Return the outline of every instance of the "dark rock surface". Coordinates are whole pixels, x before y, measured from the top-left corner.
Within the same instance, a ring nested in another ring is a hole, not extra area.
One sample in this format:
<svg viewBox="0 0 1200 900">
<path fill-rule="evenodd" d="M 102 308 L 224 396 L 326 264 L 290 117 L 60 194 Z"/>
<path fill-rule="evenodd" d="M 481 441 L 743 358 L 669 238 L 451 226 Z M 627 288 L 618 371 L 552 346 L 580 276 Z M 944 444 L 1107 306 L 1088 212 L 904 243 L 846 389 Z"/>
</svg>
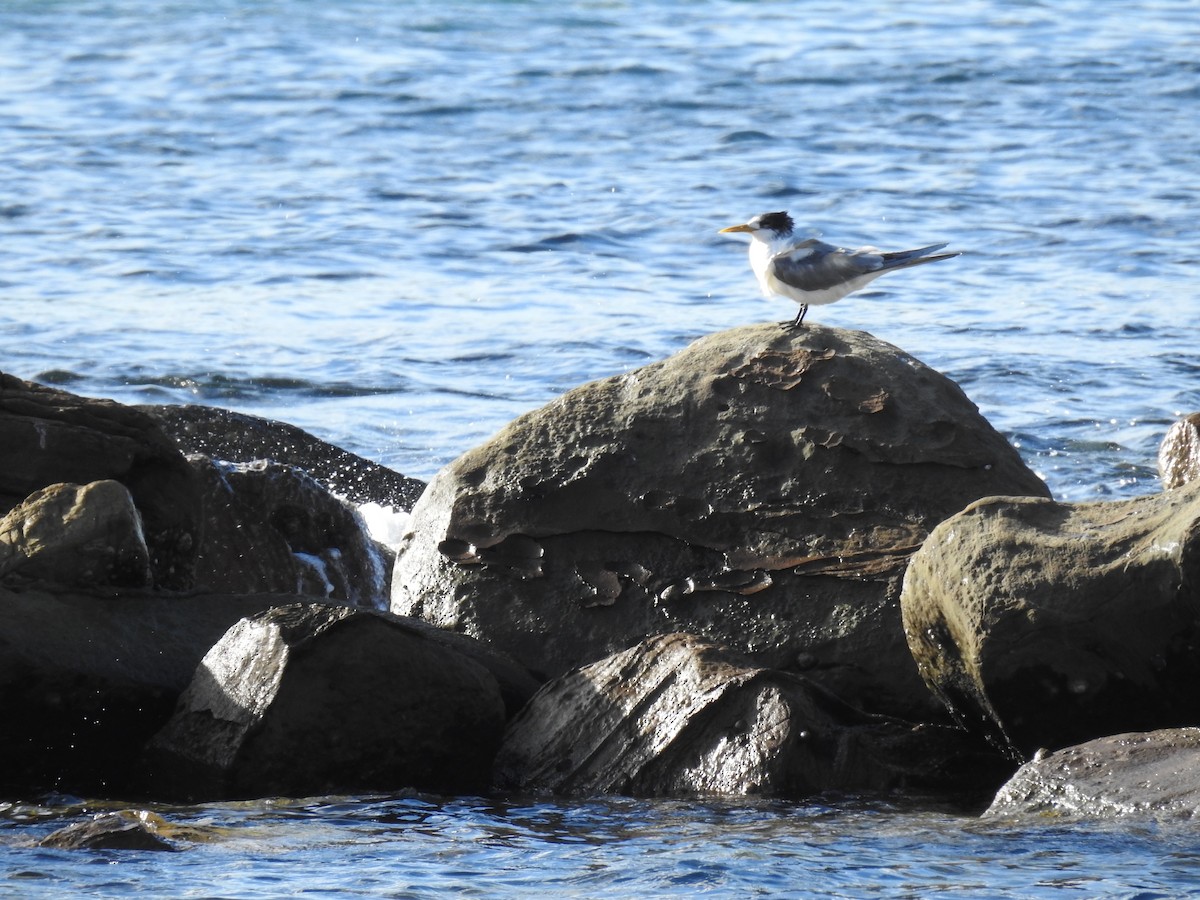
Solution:
<svg viewBox="0 0 1200 900">
<path fill-rule="evenodd" d="M 424 482 L 408 477 L 325 442 L 293 425 L 223 409 L 198 405 L 146 405 L 138 408 L 155 419 L 186 453 L 200 453 L 219 460 L 240 463 L 268 460 L 297 468 L 307 473 L 334 493 L 356 503 L 375 502 L 408 511 L 425 488 Z"/>
<path fill-rule="evenodd" d="M 172 851 L 177 849 L 172 842 L 160 835 L 159 830 L 160 817 L 147 811 L 122 810 L 97 814 L 93 818 L 58 829 L 41 840 L 38 845 L 46 848 L 70 850 L 133 850 Z"/>
<path fill-rule="evenodd" d="M 1176 488 L 1200 478 L 1200 413 L 1193 413 L 1174 423 L 1165 436 L 1160 446 L 1158 457 L 1158 467 L 1161 481 L 1166 489 Z"/>
<path fill-rule="evenodd" d="M 0 790 L 23 795 L 48 790 L 111 796 L 136 789 L 141 773 L 135 760 L 142 744 L 164 725 L 204 654 L 237 620 L 293 599 L 278 595 L 224 596 L 99 595 L 82 592 L 13 591 L 0 588 L 0 721 L 6 723 L 4 740 L 0 742 Z"/>
<path fill-rule="evenodd" d="M 857 711 L 803 677 L 754 667 L 734 653 L 689 635 L 675 634 L 658 637 L 552 681 L 510 725 L 496 763 L 496 780 L 501 787 L 579 796 L 615 793 L 646 796 L 709 794 L 799 797 L 825 791 L 885 791 L 937 787 L 941 792 L 1000 781 L 1011 768 L 961 731 L 941 726 L 921 726 Z"/>
<path fill-rule="evenodd" d="M 144 540 L 140 516 L 127 489 L 117 481 L 104 480 L 85 485 L 55 484 L 34 492 L 0 520 L 0 581 L 40 581 L 71 586 L 148 586 L 151 579 L 148 550 Z"/>
<path fill-rule="evenodd" d="M 141 517 L 155 585 L 169 589 L 186 589 L 191 583 L 200 501 L 198 479 L 172 440 L 165 435 L 154 420 L 138 410 L 109 401 L 86 398 L 34 384 L 0 373 L 0 512 L 7 512 L 36 491 L 56 483 L 86 484 L 109 479 L 122 483 L 128 490 Z"/>
<path fill-rule="evenodd" d="M 934 525 L 979 497 L 1000 493 L 1046 495 L 1046 488 L 954 383 L 903 352 L 864 333 L 813 326 L 789 332 L 764 324 L 705 337 L 666 361 L 581 387 L 521 418 L 441 471 L 413 510 L 411 530 L 393 573 L 392 610 L 488 640 L 534 669 L 555 675 L 621 650 L 649 635 L 677 631 L 699 634 L 752 654 L 760 665 L 803 671 L 853 704 L 914 719 L 941 714 L 916 672 L 901 630 L 897 595 L 906 562 Z"/>
<path fill-rule="evenodd" d="M 1025 498 L 991 498 L 974 504 L 936 528 L 909 565 L 902 598 L 904 622 L 912 652 L 928 685 L 962 716 L 963 721 L 1026 756 L 1039 748 L 1054 749 L 1105 735 L 1200 723 L 1200 482 L 1164 494 L 1116 502 L 1065 504 Z"/>
<path fill-rule="evenodd" d="M 236 624 L 205 656 L 170 721 L 151 742 L 146 756 L 155 793 L 195 800 L 284 794 L 299 796 L 354 790 L 414 788 L 448 792 L 467 792 L 485 789 L 506 718 L 498 684 L 486 669 L 393 617 L 345 607 L 300 604 L 274 609 Z"/>
<path fill-rule="evenodd" d="M 203 485 L 203 536 L 197 556 L 195 578 L 197 585 L 211 592 L 249 593 L 262 592 L 295 593 L 361 606 L 387 608 L 387 590 L 393 556 L 369 537 L 361 520 L 349 505 L 333 496 L 308 475 L 292 467 L 264 461 L 248 464 L 224 464 L 197 455 L 188 458 L 200 474 Z"/>
<path fill-rule="evenodd" d="M 1125 818 L 1195 819 L 1200 813 L 1200 728 L 1179 728 L 1104 737 L 1041 756 L 1023 766 L 999 792 L 984 818 L 1003 818 L 1029 816 L 1098 819 Z"/>
</svg>

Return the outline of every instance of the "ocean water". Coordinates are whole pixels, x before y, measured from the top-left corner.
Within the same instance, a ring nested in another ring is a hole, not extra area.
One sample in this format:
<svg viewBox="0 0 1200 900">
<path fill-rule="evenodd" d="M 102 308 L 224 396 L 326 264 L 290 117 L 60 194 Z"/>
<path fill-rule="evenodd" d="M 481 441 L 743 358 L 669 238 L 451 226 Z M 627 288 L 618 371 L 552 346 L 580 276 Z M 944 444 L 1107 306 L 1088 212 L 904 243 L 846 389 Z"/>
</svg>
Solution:
<svg viewBox="0 0 1200 900">
<path fill-rule="evenodd" d="M 1200 12 L 1192 1 L 970 0 L 949 6 L 883 2 L 506 2 L 2 0 L 0 14 L 0 368 L 12 374 L 123 402 L 199 402 L 282 419 L 411 476 L 425 477 L 514 418 L 578 384 L 663 358 L 710 331 L 795 315 L 791 303 L 759 297 L 740 242 L 715 233 L 758 212 L 788 208 L 805 230 L 838 243 L 898 248 L 948 240 L 962 257 L 888 277 L 812 319 L 872 331 L 956 379 L 1062 500 L 1122 498 L 1156 491 L 1155 449 L 1172 420 L 1200 408 L 1196 209 L 1200 207 Z M 292 896 L 306 891 L 375 897 L 459 892 L 492 895 L 939 895 L 1179 896 L 1192 888 L 1200 844 L 1187 829 L 975 825 L 968 816 L 876 804 L 663 804 L 617 801 L 562 805 L 365 799 L 167 811 L 214 824 L 214 840 L 171 856 L 71 855 L 27 848 L 28 841 L 83 812 L 63 799 L 12 798 L 0 817 L 0 895 Z"/>
</svg>

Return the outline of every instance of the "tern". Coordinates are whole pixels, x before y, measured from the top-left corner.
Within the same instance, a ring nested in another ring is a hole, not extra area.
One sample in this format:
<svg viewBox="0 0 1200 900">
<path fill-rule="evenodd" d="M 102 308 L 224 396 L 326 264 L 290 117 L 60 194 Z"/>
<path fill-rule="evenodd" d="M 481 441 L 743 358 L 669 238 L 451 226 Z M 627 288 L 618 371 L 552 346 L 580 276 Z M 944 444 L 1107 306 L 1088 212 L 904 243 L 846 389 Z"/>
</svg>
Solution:
<svg viewBox="0 0 1200 900">
<path fill-rule="evenodd" d="M 750 263 L 764 295 L 786 297 L 800 304 L 799 313 L 793 321 L 782 323 L 788 329 L 800 327 L 810 305 L 830 304 L 864 287 L 876 278 L 888 272 L 958 256 L 958 252 L 929 255 L 948 246 L 942 243 L 911 250 L 884 252 L 870 246 L 852 250 L 837 247 L 814 238 L 799 240 L 794 233 L 794 222 L 786 211 L 757 215 L 745 223 L 721 229 L 719 233 L 748 233 L 752 239 L 749 248 Z"/>
</svg>

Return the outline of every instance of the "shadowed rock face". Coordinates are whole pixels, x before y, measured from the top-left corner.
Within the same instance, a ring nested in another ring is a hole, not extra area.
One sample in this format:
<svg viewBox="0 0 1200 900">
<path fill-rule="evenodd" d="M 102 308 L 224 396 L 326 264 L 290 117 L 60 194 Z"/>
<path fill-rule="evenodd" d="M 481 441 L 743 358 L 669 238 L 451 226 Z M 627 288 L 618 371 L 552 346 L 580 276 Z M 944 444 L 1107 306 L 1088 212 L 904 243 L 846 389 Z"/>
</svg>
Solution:
<svg viewBox="0 0 1200 900">
<path fill-rule="evenodd" d="M 534 668 L 554 675 L 626 647 L 651 634 L 684 630 L 728 643 L 774 668 L 801 669 L 856 705 L 915 718 L 936 712 L 904 645 L 897 606 L 900 580 L 908 559 L 935 524 L 977 498 L 995 494 L 1046 495 L 1046 490 L 955 384 L 901 351 L 866 334 L 814 326 L 787 332 L 766 324 L 705 337 L 666 361 L 578 388 L 518 421 L 440 471 L 413 510 L 412 530 L 394 571 L 392 609 L 490 640 Z"/>
<path fill-rule="evenodd" d="M 903 618 L 910 645 L 924 679 L 966 722 L 1022 756 L 1110 734 L 1200 722 L 1200 564 L 1200 487 L 1198 483 L 1165 494 L 1117 502 L 1065 504 L 1033 499 L 991 498 L 974 504 L 936 528 L 909 566 L 902 597 Z"/>
<path fill-rule="evenodd" d="M 875 791 L 936 786 L 940 791 L 997 782 L 999 756 L 987 753 L 962 731 L 941 726 L 917 726 L 895 719 L 861 713 L 802 676 L 752 667 L 738 655 L 688 634 L 660 636 L 559 678 L 545 686 L 510 725 L 496 762 L 496 783 L 502 787 L 579 796 L 615 793 L 645 796 L 708 794 L 798 797 L 824 791 Z"/>
<path fill-rule="evenodd" d="M 170 721 L 147 747 L 152 788 L 169 796 L 197 799 L 283 794 L 301 796 L 348 790 L 413 788 L 457 792 L 485 789 L 504 725 L 505 711 L 498 684 L 485 667 L 395 618 L 344 607 L 298 604 L 277 608 L 235 624 L 204 656 Z"/>
<path fill-rule="evenodd" d="M 114 402 L 81 397 L 28 382 L 0 373 L 0 508 L 4 513 L 39 489 L 58 483 L 86 484 L 111 479 L 126 486 L 141 517 L 154 583 L 158 588 L 179 589 L 190 587 L 197 536 L 200 496 L 197 478 L 175 445 L 149 416 Z"/>
<path fill-rule="evenodd" d="M 1035 815 L 1044 820 L 1048 815 L 1066 818 L 1157 818 L 1194 820 L 1200 813 L 1200 728 L 1179 728 L 1104 737 L 1042 756 L 1024 765 L 1004 786 L 983 816 L 993 818 Z"/>
</svg>

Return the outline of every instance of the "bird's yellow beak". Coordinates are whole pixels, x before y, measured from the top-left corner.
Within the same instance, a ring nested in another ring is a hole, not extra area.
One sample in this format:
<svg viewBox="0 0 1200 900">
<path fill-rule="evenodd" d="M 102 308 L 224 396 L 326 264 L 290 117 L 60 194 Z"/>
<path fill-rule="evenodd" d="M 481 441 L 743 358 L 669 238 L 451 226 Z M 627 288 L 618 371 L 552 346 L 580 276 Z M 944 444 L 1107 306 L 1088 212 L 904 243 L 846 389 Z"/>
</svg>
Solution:
<svg viewBox="0 0 1200 900">
<path fill-rule="evenodd" d="M 718 233 L 749 233 L 754 230 L 746 224 L 740 224 L 729 227 L 720 229 Z"/>
</svg>

